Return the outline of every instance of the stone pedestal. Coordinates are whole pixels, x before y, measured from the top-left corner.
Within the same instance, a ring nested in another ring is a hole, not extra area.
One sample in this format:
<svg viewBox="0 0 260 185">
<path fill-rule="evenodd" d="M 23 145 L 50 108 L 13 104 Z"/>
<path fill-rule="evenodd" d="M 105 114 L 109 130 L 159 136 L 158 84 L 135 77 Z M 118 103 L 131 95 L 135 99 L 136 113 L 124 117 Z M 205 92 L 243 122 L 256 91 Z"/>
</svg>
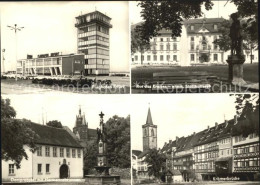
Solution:
<svg viewBox="0 0 260 185">
<path fill-rule="evenodd" d="M 238 56 L 236 55 L 229 55 L 227 61 L 227 62 L 229 66 L 229 74 L 228 78 L 229 82 L 233 84 L 234 85 L 243 85 L 247 83 L 243 80 L 243 64 L 245 61 L 245 55 Z"/>
</svg>

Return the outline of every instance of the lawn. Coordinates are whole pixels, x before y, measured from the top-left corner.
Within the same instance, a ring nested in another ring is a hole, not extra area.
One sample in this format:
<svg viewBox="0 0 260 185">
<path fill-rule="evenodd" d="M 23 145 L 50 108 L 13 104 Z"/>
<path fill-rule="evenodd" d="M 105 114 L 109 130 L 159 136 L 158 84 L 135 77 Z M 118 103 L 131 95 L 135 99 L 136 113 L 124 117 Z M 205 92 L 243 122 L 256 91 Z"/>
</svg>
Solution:
<svg viewBox="0 0 260 185">
<path fill-rule="evenodd" d="M 158 72 L 173 72 L 177 71 L 179 72 L 184 71 L 191 72 L 189 71 L 196 72 L 207 72 L 220 78 L 221 79 L 227 79 L 228 77 L 228 66 L 226 65 L 216 65 L 212 66 L 195 66 L 183 67 L 167 66 L 155 67 L 151 66 L 145 67 L 132 68 L 131 73 L 131 78 L 132 84 L 137 81 L 137 82 L 146 81 L 150 81 L 148 80 L 153 78 L 153 73 Z M 259 80 L 258 75 L 258 63 L 253 63 L 255 64 L 244 64 L 244 80 L 250 82 L 254 83 L 258 83 Z"/>
</svg>

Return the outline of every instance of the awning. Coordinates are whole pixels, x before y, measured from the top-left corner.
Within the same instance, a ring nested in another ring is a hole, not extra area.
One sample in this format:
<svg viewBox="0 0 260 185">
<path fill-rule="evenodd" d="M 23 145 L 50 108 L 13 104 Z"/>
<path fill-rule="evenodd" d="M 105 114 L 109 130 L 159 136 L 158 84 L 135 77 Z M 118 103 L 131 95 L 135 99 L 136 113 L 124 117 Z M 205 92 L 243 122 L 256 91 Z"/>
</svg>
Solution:
<svg viewBox="0 0 260 185">
<path fill-rule="evenodd" d="M 216 159 L 216 162 L 225 161 L 230 161 L 228 160 L 232 159 L 231 155 L 230 157 L 221 157 Z"/>
</svg>

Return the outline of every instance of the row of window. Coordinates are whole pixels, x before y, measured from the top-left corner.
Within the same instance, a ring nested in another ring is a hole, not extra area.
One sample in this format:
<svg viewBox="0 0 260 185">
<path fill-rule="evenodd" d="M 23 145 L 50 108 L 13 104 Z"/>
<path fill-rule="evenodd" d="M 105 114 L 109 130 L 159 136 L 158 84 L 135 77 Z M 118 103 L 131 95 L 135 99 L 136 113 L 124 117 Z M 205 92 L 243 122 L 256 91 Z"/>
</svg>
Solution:
<svg viewBox="0 0 260 185">
<path fill-rule="evenodd" d="M 58 147 L 53 147 L 45 146 L 45 155 L 46 157 L 50 157 L 51 155 L 50 149 L 52 148 L 52 156 L 54 157 L 58 157 Z M 74 149 L 66 148 L 66 156 L 68 159 L 71 155 L 73 157 L 71 158 L 76 158 L 76 149 Z M 38 146 L 37 149 L 37 156 L 42 156 L 42 146 Z M 64 157 L 64 148 L 60 147 L 59 150 L 59 155 L 60 157 Z M 80 158 L 81 158 L 81 149 L 77 149 L 77 157 Z M 71 151 L 73 152 L 70 152 Z"/>
<path fill-rule="evenodd" d="M 172 50 L 175 51 L 177 51 L 178 50 L 177 43 L 174 43 L 172 46 Z M 166 45 L 166 50 L 169 51 L 171 50 L 171 45 L 169 44 Z M 157 49 L 156 45 L 153 45 L 151 48 L 151 50 L 156 51 Z M 160 51 L 164 51 L 164 45 L 161 44 L 160 47 Z"/>
<path fill-rule="evenodd" d="M 37 166 L 37 170 L 38 174 L 42 174 L 43 172 L 42 168 L 42 164 L 38 164 Z M 46 164 L 45 167 L 45 172 L 46 174 L 50 173 L 50 164 Z"/>
<path fill-rule="evenodd" d="M 218 54 L 213 54 L 213 61 L 218 61 Z M 195 54 L 190 54 L 190 59 L 191 61 L 195 61 Z"/>
<path fill-rule="evenodd" d="M 156 38 L 153 38 L 153 41 L 156 42 L 157 40 L 158 39 L 158 41 L 162 42 L 167 41 L 168 42 L 172 41 L 176 42 L 177 40 L 177 38 L 175 37 L 172 39 L 171 37 L 167 37 L 163 38 L 164 37 L 158 38 L 154 37 Z"/>
<path fill-rule="evenodd" d="M 195 154 L 195 160 L 196 162 L 199 161 L 207 159 L 219 157 L 219 153 L 216 151 L 214 152 L 210 152 L 202 154 Z"/>
<path fill-rule="evenodd" d="M 213 169 L 211 170 L 215 169 L 215 163 L 211 162 L 208 163 L 200 164 L 195 165 L 195 169 L 197 170 L 201 170 L 200 169 L 204 170 Z"/>
<path fill-rule="evenodd" d="M 248 147 L 238 148 L 234 149 L 234 154 L 244 154 L 254 152 L 259 152 L 259 145 L 255 145 L 257 146 L 252 146 Z"/>
<path fill-rule="evenodd" d="M 177 61 L 177 55 L 173 55 L 172 59 L 170 55 L 166 55 L 166 59 L 167 61 L 174 60 L 172 61 Z M 151 61 L 151 55 L 147 55 L 147 61 Z M 157 55 L 153 55 L 153 61 L 157 61 Z M 160 61 L 164 61 L 164 55 L 160 55 Z M 136 54 L 134 60 L 137 61 L 138 61 L 138 57 Z M 144 61 L 144 56 L 141 56 L 141 60 Z"/>
<path fill-rule="evenodd" d="M 218 28 L 218 27 L 215 23 L 213 26 L 214 31 L 215 30 L 219 29 Z M 191 25 L 190 28 L 192 31 L 193 31 L 195 27 L 193 26 L 195 25 Z"/>
<path fill-rule="evenodd" d="M 253 160 L 241 161 L 235 161 L 234 163 L 234 167 L 251 167 L 255 166 L 259 167 L 260 165 L 259 159 L 255 159 L 257 160 Z"/>
</svg>

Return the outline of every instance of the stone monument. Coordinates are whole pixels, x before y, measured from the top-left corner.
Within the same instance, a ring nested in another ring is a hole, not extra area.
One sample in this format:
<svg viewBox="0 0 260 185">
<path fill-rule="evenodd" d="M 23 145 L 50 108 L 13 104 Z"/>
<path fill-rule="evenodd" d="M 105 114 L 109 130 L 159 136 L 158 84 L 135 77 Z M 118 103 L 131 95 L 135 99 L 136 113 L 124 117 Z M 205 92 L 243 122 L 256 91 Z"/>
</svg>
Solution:
<svg viewBox="0 0 260 185">
<path fill-rule="evenodd" d="M 231 55 L 229 55 L 227 61 L 229 68 L 229 74 L 228 78 L 229 82 L 230 82 L 235 85 L 242 85 L 247 83 L 243 80 L 243 64 L 245 61 L 245 55 L 243 55 L 243 39 L 241 33 L 241 29 L 240 22 L 238 19 L 238 15 L 237 13 L 233 13 L 232 15 L 231 13 L 231 17 L 233 21 L 233 22 L 230 28 L 230 33 L 229 35 L 231 39 Z"/>
<path fill-rule="evenodd" d="M 97 128 L 97 137 L 98 152 L 97 159 L 97 165 L 95 168 L 97 172 L 97 174 L 95 175 L 87 175 L 85 179 L 86 184 L 91 185 L 101 185 L 105 184 L 112 185 L 120 185 L 120 176 L 113 175 L 109 175 L 109 169 L 112 167 L 108 166 L 107 155 L 107 136 L 103 120 L 104 115 L 102 112 L 99 114 L 100 118 L 100 128 Z"/>
</svg>

